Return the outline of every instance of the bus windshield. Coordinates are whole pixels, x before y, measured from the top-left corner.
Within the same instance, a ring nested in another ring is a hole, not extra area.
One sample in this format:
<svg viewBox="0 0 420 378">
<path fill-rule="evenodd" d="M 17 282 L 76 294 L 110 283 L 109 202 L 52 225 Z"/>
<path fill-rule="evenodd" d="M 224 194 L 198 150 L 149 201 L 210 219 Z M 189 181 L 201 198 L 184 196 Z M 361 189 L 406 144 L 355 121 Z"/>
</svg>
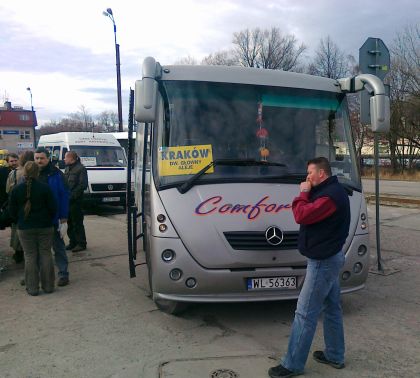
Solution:
<svg viewBox="0 0 420 378">
<path fill-rule="evenodd" d="M 160 168 L 158 152 L 179 146 L 210 146 L 212 159 L 252 160 L 268 162 L 266 164 L 233 164 L 216 166 L 210 171 L 200 177 L 197 184 L 221 182 L 300 182 L 306 175 L 306 161 L 317 156 L 325 156 L 330 160 L 333 172 L 341 182 L 359 191 L 360 184 L 347 108 L 346 97 L 340 93 L 294 88 L 275 87 L 239 84 L 189 81 L 163 81 L 159 87 L 163 98 L 164 110 L 157 123 L 157 132 L 154 138 L 154 160 L 158 163 L 153 165 L 154 175 L 159 188 L 176 186 L 191 178 L 191 174 L 180 174 L 172 175 Z"/>
<path fill-rule="evenodd" d="M 88 167 L 93 166 L 100 167 L 105 166 L 126 167 L 127 164 L 125 156 L 124 151 L 122 147 L 112 146 L 89 146 L 71 145 L 69 149 L 76 152 L 80 158 L 82 164 Z"/>
</svg>

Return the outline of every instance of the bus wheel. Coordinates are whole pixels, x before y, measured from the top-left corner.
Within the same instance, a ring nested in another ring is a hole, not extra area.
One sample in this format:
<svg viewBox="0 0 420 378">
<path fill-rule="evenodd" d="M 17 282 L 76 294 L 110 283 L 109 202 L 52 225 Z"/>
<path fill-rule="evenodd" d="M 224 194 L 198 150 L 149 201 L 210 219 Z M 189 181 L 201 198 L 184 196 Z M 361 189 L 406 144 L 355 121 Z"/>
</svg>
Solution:
<svg viewBox="0 0 420 378">
<path fill-rule="evenodd" d="M 154 301 L 157 307 L 162 311 L 168 314 L 174 315 L 178 315 L 183 313 L 188 307 L 188 304 L 184 302 L 179 302 L 160 299 L 159 299 L 154 300 Z"/>
</svg>

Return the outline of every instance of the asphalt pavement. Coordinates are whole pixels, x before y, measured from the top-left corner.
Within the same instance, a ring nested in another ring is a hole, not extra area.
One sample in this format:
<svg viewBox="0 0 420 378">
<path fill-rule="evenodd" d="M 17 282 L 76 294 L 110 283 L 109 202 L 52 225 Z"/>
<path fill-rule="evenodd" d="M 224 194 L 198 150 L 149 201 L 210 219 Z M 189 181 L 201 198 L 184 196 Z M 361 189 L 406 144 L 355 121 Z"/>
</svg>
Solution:
<svg viewBox="0 0 420 378">
<path fill-rule="evenodd" d="M 3 273 L 0 279 L 1 322 L 0 327 L 0 377 L 11 378 L 77 377 L 150 378 L 194 378 L 225 377 L 256 378 L 267 377 L 266 370 L 277 363 L 286 350 L 296 302 L 290 301 L 257 303 L 201 304 L 193 306 L 183 316 L 175 317 L 160 312 L 148 296 L 147 269 L 143 264 L 137 268 L 137 277 L 130 279 L 128 273 L 125 215 L 109 207 L 100 209 L 99 215 L 89 214 L 85 219 L 88 241 L 88 250 L 78 254 L 70 253 L 70 285 L 56 290 L 52 295 L 28 296 L 19 282 L 23 274 L 22 266 L 9 263 L 9 270 Z M 307 377 L 377 378 L 390 377 L 420 377 L 419 343 L 420 337 L 420 277 L 419 273 L 420 261 L 420 210 L 415 208 L 381 206 L 381 247 L 384 265 L 395 273 L 388 275 L 369 274 L 366 289 L 342 297 L 346 339 L 346 368 L 339 371 L 308 358 L 305 373 Z M 374 206 L 368 206 L 370 229 L 372 271 L 376 267 Z M 323 348 L 322 324 L 320 320 L 312 350 Z M 9 251 L 8 246 L 8 231 L 0 231 L 0 251 Z M 144 257 L 141 252 L 137 260 L 142 263 Z"/>
<path fill-rule="evenodd" d="M 408 181 L 384 180 L 379 180 L 379 200 L 382 205 L 420 208 L 420 182 Z M 362 179 L 363 188 L 367 202 L 370 203 L 375 203 L 375 197 L 376 186 L 374 179 Z"/>
</svg>

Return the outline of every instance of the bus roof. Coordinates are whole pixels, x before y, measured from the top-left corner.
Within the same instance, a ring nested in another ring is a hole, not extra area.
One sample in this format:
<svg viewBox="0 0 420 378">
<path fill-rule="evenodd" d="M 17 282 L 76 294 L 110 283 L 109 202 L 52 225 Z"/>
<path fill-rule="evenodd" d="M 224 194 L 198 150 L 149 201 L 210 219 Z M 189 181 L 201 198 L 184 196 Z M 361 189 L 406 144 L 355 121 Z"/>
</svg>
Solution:
<svg viewBox="0 0 420 378">
<path fill-rule="evenodd" d="M 245 84 L 297 88 L 336 92 L 341 92 L 338 81 L 333 79 L 286 71 L 278 70 L 250 68 L 246 67 L 198 65 L 175 65 L 173 66 L 163 66 L 161 80 L 198 81 Z"/>
<path fill-rule="evenodd" d="M 83 145 L 90 146 L 94 145 L 109 146 L 121 146 L 117 140 L 114 136 L 107 133 L 78 132 L 61 132 L 56 134 L 43 135 L 41 136 L 38 144 L 44 145 L 46 143 L 64 143 L 68 145 Z"/>
</svg>

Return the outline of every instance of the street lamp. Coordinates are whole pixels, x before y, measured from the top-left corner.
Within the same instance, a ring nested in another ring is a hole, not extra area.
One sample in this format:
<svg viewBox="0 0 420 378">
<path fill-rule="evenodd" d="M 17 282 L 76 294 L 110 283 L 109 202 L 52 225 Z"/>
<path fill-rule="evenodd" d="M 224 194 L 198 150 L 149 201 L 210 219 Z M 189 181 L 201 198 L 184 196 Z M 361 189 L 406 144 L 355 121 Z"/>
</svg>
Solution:
<svg viewBox="0 0 420 378">
<path fill-rule="evenodd" d="M 119 133 L 123 131 L 122 109 L 121 96 L 121 86 L 120 65 L 120 61 L 119 44 L 117 43 L 116 32 L 116 26 L 115 21 L 112 10 L 111 8 L 107 8 L 106 11 L 103 11 L 103 15 L 109 17 L 113 24 L 114 28 L 114 36 L 116 55 L 116 63 L 117 81 L 117 85 L 118 107 L 119 130 Z"/>
<path fill-rule="evenodd" d="M 30 87 L 26 87 L 27 91 L 29 91 L 30 95 L 31 107 L 33 123 L 33 147 L 36 148 L 36 144 L 35 127 L 36 125 L 35 114 L 32 99 L 32 92 Z"/>
</svg>

